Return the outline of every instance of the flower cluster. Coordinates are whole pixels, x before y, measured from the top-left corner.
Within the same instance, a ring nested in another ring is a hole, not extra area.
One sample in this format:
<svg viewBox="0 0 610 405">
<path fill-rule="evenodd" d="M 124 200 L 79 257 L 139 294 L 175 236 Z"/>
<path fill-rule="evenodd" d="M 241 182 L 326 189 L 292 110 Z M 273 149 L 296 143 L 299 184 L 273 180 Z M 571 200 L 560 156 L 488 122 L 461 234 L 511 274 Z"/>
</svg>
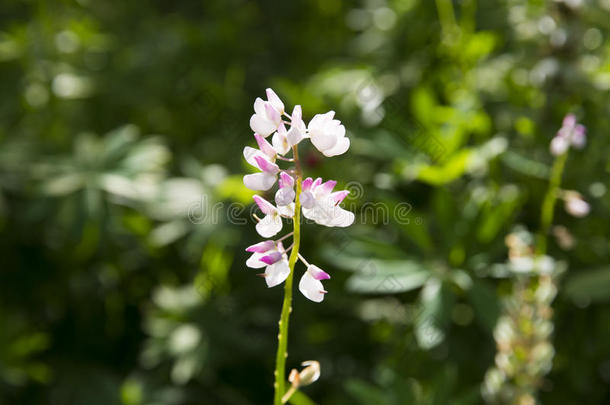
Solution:
<svg viewBox="0 0 610 405">
<path fill-rule="evenodd" d="M 296 152 L 297 145 L 305 139 L 309 139 L 315 148 L 328 158 L 345 153 L 350 145 L 350 140 L 345 136 L 346 130 L 339 120 L 334 119 L 334 111 L 315 115 L 307 126 L 303 120 L 301 106 L 295 106 L 290 116 L 286 111 L 284 104 L 272 89 L 266 89 L 267 101 L 257 97 L 254 104 L 254 113 L 250 120 L 250 126 L 253 131 L 258 148 L 245 147 L 243 153 L 247 162 L 259 171 L 244 176 L 243 180 L 246 187 L 255 191 L 269 191 L 277 182 L 278 188 L 274 195 L 274 204 L 259 195 L 252 197 L 264 216 L 257 219 L 256 231 L 264 238 L 272 238 L 283 229 L 283 218 L 292 219 L 302 211 L 303 216 L 318 224 L 330 227 L 347 227 L 354 222 L 354 214 L 338 206 L 348 194 L 348 190 L 334 191 L 337 181 L 308 178 L 303 179 Z M 291 273 L 287 252 L 293 247 L 284 248 L 282 241 L 294 234 L 290 233 L 276 240 L 268 239 L 245 249 L 253 255 L 247 260 L 246 265 L 252 268 L 265 268 L 264 277 L 269 288 L 282 283 Z M 307 267 L 299 283 L 299 289 L 305 297 L 316 302 L 322 302 L 325 292 L 321 281 L 331 277 L 317 266 L 309 264 L 299 253 L 298 257 Z M 280 161 L 295 163 L 296 167 L 282 170 L 278 164 Z M 292 152 L 293 157 L 287 156 Z M 271 143 L 267 140 L 271 136 Z"/>
<path fill-rule="evenodd" d="M 567 114 L 564 119 L 561 127 L 551 142 L 550 149 L 551 152 L 555 157 L 563 154 L 572 146 L 578 149 L 582 149 L 586 143 L 586 128 L 582 125 L 577 123 L 576 118 L 573 114 Z"/>
<path fill-rule="evenodd" d="M 495 366 L 486 372 L 482 393 L 484 397 L 489 403 L 500 404 L 536 404 L 536 391 L 546 373 L 550 370 L 555 351 L 550 340 L 553 328 L 551 304 L 557 292 L 556 278 L 562 271 L 562 266 L 548 256 L 537 256 L 531 246 L 534 238 L 526 231 L 522 230 L 508 235 L 506 241 L 509 251 L 509 266 L 518 276 L 511 292 L 504 300 L 504 313 L 498 320 L 494 330 L 494 336 L 497 346 L 497 352 L 495 358 Z"/>
</svg>

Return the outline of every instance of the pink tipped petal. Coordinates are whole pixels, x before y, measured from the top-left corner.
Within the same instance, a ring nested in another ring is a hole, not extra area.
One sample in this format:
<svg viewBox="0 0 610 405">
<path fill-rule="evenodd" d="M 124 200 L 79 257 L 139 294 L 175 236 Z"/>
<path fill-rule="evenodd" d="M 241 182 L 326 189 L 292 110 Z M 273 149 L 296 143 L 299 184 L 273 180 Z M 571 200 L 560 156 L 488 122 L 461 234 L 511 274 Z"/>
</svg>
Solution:
<svg viewBox="0 0 610 405">
<path fill-rule="evenodd" d="M 277 95 L 271 88 L 267 88 L 266 91 L 267 99 L 271 104 L 279 113 L 283 113 L 284 111 L 284 105 L 280 98 Z"/>
<path fill-rule="evenodd" d="M 267 215 L 277 213 L 277 209 L 269 202 L 263 198 L 257 195 L 254 195 L 253 198 L 255 202 L 263 213 Z"/>
<path fill-rule="evenodd" d="M 249 252 L 264 253 L 276 247 L 274 241 L 270 240 L 266 240 L 250 246 L 246 248 L 246 251 Z"/>
<path fill-rule="evenodd" d="M 313 192 L 320 184 L 322 184 L 322 178 L 318 177 L 313 182 L 311 187 Z"/>
<path fill-rule="evenodd" d="M 279 167 L 274 163 L 269 162 L 268 160 L 263 157 L 259 155 L 255 156 L 254 155 L 254 159 L 260 169 L 261 170 L 268 173 L 274 174 L 278 172 L 279 171 Z"/>
<path fill-rule="evenodd" d="M 309 271 L 306 271 L 301 278 L 299 284 L 299 289 L 302 294 L 308 299 L 315 302 L 322 302 L 325 294 L 323 286 L 321 282 L 313 278 Z"/>
<path fill-rule="evenodd" d="M 289 187 L 293 187 L 294 185 L 294 178 L 284 171 L 283 170 L 280 174 L 279 185 L 280 188 Z"/>
<path fill-rule="evenodd" d="M 302 181 L 302 190 L 305 191 L 309 191 L 312 185 L 313 181 L 314 180 L 310 177 L 309 177 Z"/>
<path fill-rule="evenodd" d="M 259 260 L 268 265 L 274 264 L 275 263 L 282 259 L 282 253 L 278 252 L 277 250 L 266 255 L 261 257 Z"/>
<path fill-rule="evenodd" d="M 265 273 L 265 280 L 269 288 L 273 287 L 282 283 L 287 278 L 290 273 L 289 265 L 287 260 L 281 260 L 271 265 L 267 266 Z"/>
<path fill-rule="evenodd" d="M 340 204 L 345 198 L 349 193 L 349 191 L 347 190 L 341 190 L 343 191 L 338 191 L 331 194 L 331 198 L 334 200 L 335 204 Z"/>
<path fill-rule="evenodd" d="M 275 236 L 282 228 L 282 220 L 280 215 L 275 214 L 271 214 L 265 216 L 261 221 L 256 224 L 256 229 L 259 234 L 263 237 L 267 238 Z"/>
<path fill-rule="evenodd" d="M 576 118 L 574 114 L 569 114 L 565 116 L 563 121 L 562 126 L 572 128 L 576 123 Z"/>
<path fill-rule="evenodd" d="M 316 197 L 317 198 L 323 197 L 331 193 L 335 186 L 336 186 L 337 182 L 333 180 L 328 180 L 315 189 Z"/>
<path fill-rule="evenodd" d="M 266 115 L 269 120 L 274 123 L 276 128 L 278 127 L 281 122 L 281 117 L 279 112 L 269 103 L 265 103 L 265 109 Z"/>
<path fill-rule="evenodd" d="M 246 187 L 251 190 L 258 191 L 265 191 L 270 189 L 274 185 L 276 180 L 276 176 L 272 174 L 262 172 L 264 173 L 258 173 L 246 175 L 243 178 L 243 182 Z"/>
<path fill-rule="evenodd" d="M 293 123 L 296 121 L 302 121 L 302 109 L 300 105 L 295 105 L 291 116 Z"/>
<path fill-rule="evenodd" d="M 321 280 L 330 279 L 330 275 L 321 269 L 317 266 L 313 265 L 309 265 L 307 269 L 307 270 L 315 280 Z"/>
<path fill-rule="evenodd" d="M 271 158 L 275 157 L 276 153 L 271 144 L 263 137 L 259 134 L 255 132 L 254 136 L 261 151 Z"/>
</svg>

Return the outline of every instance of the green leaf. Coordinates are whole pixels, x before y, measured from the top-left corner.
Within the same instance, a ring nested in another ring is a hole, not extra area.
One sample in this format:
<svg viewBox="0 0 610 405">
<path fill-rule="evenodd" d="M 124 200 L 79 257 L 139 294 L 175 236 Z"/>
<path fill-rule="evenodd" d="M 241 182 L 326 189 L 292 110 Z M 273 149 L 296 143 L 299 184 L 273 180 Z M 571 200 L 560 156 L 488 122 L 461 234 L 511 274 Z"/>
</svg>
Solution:
<svg viewBox="0 0 610 405">
<path fill-rule="evenodd" d="M 476 319 L 484 327 L 491 332 L 495 326 L 500 312 L 500 306 L 497 297 L 493 288 L 485 282 L 481 280 L 474 280 L 470 288 L 467 292 L 468 297 L 474 309 L 477 316 Z"/>
<path fill-rule="evenodd" d="M 347 289 L 351 291 L 362 293 L 383 294 L 399 293 L 412 290 L 420 287 L 427 281 L 430 275 L 429 271 L 417 262 L 409 260 L 398 260 L 392 261 L 388 260 L 370 259 L 363 258 L 350 260 L 343 265 L 354 266 L 350 268 L 358 273 L 349 278 L 347 282 Z"/>
<path fill-rule="evenodd" d="M 610 301 L 610 266 L 578 273 L 568 279 L 565 284 L 564 293 L 576 302 L 605 302 Z"/>
<path fill-rule="evenodd" d="M 446 331 L 450 321 L 450 311 L 455 298 L 449 286 L 437 279 L 430 279 L 422 290 L 421 295 L 421 305 L 420 312 L 415 321 L 415 334 L 418 344 L 424 349 L 430 349 L 438 345 L 445 339 Z"/>
</svg>

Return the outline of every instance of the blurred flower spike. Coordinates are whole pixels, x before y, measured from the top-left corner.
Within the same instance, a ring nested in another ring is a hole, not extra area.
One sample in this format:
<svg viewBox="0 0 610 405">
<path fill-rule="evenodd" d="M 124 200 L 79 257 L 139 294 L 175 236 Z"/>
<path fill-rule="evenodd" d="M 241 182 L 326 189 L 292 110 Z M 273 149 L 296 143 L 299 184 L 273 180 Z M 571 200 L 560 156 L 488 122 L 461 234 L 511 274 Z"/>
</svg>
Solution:
<svg viewBox="0 0 610 405">
<path fill-rule="evenodd" d="M 552 140 L 550 146 L 550 151 L 555 157 L 563 154 L 572 146 L 578 149 L 582 149 L 586 143 L 586 128 L 581 124 L 577 124 L 576 117 L 572 114 L 565 115 L 562 126 Z"/>
</svg>

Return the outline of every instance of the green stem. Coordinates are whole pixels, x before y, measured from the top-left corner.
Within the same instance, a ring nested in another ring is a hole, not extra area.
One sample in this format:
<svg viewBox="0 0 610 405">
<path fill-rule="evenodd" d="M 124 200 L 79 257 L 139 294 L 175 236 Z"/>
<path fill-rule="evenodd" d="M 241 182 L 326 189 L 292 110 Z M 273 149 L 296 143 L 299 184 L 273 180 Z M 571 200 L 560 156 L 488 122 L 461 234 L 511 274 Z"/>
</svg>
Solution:
<svg viewBox="0 0 610 405">
<path fill-rule="evenodd" d="M 299 197 L 301 190 L 301 186 L 302 178 L 297 146 L 293 146 L 293 153 L 297 171 L 296 180 L 296 192 L 294 222 L 293 247 L 289 259 L 289 263 L 290 273 L 285 282 L 284 298 L 281 315 L 279 323 L 278 346 L 276 357 L 275 380 L 274 389 L 275 387 L 274 405 L 282 405 L 282 397 L 285 392 L 285 366 L 287 354 L 289 318 L 292 310 L 292 297 L 294 269 L 298 257 L 300 242 L 300 204 Z"/>
<path fill-rule="evenodd" d="M 452 0 L 436 0 L 436 7 L 438 12 L 439 18 L 440 23 L 444 41 L 455 41 L 455 33 L 457 26 Z"/>
<path fill-rule="evenodd" d="M 542 255 L 546 253 L 547 245 L 547 236 L 551 225 L 553 221 L 555 203 L 557 199 L 563 172 L 567 158 L 568 153 L 567 151 L 556 158 L 551 170 L 551 175 L 548 189 L 542 204 L 541 215 L 540 229 L 537 237 L 536 250 L 537 255 Z"/>
</svg>

